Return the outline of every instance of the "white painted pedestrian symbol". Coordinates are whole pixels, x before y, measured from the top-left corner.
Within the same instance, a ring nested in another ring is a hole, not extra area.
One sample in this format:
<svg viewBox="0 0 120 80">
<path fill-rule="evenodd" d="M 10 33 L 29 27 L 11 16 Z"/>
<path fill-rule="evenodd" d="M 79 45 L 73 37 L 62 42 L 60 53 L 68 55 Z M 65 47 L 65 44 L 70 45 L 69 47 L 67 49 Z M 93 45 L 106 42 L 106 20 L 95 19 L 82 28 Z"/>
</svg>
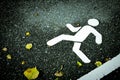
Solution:
<svg viewBox="0 0 120 80">
<path fill-rule="evenodd" d="M 95 37 L 95 40 L 97 44 L 101 44 L 102 42 L 102 36 L 98 31 L 93 28 L 94 27 L 99 25 L 99 21 L 96 19 L 89 19 L 88 22 L 89 25 L 86 25 L 81 28 L 82 27 L 75 27 L 70 24 L 66 24 L 66 26 L 69 30 L 73 32 L 77 32 L 74 36 L 70 35 L 63 34 L 56 37 L 52 39 L 47 42 L 47 45 L 52 46 L 58 43 L 63 40 L 69 41 L 73 41 L 74 43 L 73 48 L 72 49 L 81 60 L 85 63 L 89 63 L 92 61 L 80 50 L 79 50 L 81 45 L 81 41 L 82 42 L 87 38 L 90 33 L 91 35 L 91 33 L 95 35 L 96 39 Z"/>
</svg>

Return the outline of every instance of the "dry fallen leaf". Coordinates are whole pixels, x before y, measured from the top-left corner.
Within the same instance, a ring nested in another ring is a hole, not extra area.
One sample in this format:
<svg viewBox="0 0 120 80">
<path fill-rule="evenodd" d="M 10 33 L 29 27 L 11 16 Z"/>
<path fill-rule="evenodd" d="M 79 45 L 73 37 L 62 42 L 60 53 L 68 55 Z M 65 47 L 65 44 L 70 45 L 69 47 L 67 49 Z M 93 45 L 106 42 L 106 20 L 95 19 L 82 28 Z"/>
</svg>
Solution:
<svg viewBox="0 0 120 80">
<path fill-rule="evenodd" d="M 35 79 L 38 77 L 39 73 L 39 72 L 36 67 L 32 67 L 34 68 L 29 68 L 24 71 L 24 74 L 25 76 L 28 80 Z"/>
<path fill-rule="evenodd" d="M 7 57 L 7 59 L 12 59 L 11 55 L 9 54 L 5 57 Z"/>
<path fill-rule="evenodd" d="M 1 50 L 6 51 L 7 51 L 7 48 L 5 47 Z"/>
<path fill-rule="evenodd" d="M 30 50 L 32 47 L 32 43 L 27 43 L 25 47 L 26 49 Z"/>
<path fill-rule="evenodd" d="M 102 64 L 102 62 L 100 61 L 96 61 L 95 64 L 97 67 L 101 66 Z"/>
<path fill-rule="evenodd" d="M 82 66 L 82 63 L 78 61 L 77 62 L 77 66 L 80 67 Z"/>
<path fill-rule="evenodd" d="M 30 32 L 26 32 L 25 34 L 26 36 L 30 36 Z"/>
</svg>

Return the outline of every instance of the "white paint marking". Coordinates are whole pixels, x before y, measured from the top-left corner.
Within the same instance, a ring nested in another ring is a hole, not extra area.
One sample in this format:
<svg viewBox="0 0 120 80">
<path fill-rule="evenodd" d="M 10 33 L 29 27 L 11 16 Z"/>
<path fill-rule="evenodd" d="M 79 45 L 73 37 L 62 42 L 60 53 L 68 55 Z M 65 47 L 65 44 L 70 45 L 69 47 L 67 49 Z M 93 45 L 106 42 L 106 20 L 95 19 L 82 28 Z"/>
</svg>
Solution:
<svg viewBox="0 0 120 80">
<path fill-rule="evenodd" d="M 89 25 L 83 26 L 82 28 L 80 27 L 75 27 L 70 24 L 66 24 L 66 26 L 69 30 L 73 32 L 77 32 L 74 36 L 70 35 L 67 35 L 63 34 L 56 37 L 52 39 L 47 42 L 47 45 L 52 46 L 62 41 L 62 40 L 71 41 L 75 42 L 73 48 L 73 50 L 84 63 L 90 63 L 90 61 L 84 53 L 83 55 L 83 52 L 79 50 L 81 43 L 82 42 L 87 38 L 90 33 L 91 35 L 91 33 L 95 35 L 96 39 L 97 40 L 95 40 L 97 44 L 101 44 L 102 42 L 102 35 L 91 26 L 95 26 L 99 25 L 99 21 L 96 19 L 89 19 L 88 22 Z"/>
<path fill-rule="evenodd" d="M 87 74 L 76 80 L 99 80 L 105 76 L 106 75 L 110 73 L 116 69 L 120 67 L 120 54 L 118 55 L 117 56 L 113 58 L 109 61 L 105 63 L 101 66 L 93 70 Z"/>
</svg>

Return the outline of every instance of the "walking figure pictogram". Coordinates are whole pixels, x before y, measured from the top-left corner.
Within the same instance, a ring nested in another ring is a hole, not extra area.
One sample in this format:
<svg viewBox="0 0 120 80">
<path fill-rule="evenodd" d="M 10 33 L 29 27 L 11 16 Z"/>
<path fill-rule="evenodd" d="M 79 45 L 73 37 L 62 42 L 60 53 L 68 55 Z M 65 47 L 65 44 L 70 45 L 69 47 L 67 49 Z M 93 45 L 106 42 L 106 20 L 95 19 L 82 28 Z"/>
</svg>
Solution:
<svg viewBox="0 0 120 80">
<path fill-rule="evenodd" d="M 88 36 L 88 35 L 92 33 L 96 37 L 95 40 L 97 44 L 101 44 L 102 42 L 102 35 L 94 28 L 92 28 L 99 25 L 99 21 L 96 19 L 89 19 L 88 22 L 89 25 L 86 25 L 81 28 L 82 27 L 75 27 L 70 24 L 66 24 L 66 26 L 69 30 L 73 32 L 78 32 L 73 36 L 74 35 L 69 35 L 63 34 L 56 37 L 52 39 L 47 42 L 47 45 L 52 46 L 62 41 L 63 40 L 69 41 L 73 41 L 74 42 L 73 49 L 72 47 L 73 52 L 75 52 L 78 57 L 85 63 L 89 63 L 92 61 L 80 50 L 79 50 L 81 45 L 81 41 L 82 43 Z"/>
</svg>

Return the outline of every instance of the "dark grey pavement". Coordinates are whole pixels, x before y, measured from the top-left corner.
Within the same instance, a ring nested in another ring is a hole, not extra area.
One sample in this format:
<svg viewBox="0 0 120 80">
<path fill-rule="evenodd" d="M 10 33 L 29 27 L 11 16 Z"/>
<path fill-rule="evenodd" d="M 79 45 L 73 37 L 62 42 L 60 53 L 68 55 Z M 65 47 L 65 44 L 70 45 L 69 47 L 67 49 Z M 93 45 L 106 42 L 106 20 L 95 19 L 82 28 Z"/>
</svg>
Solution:
<svg viewBox="0 0 120 80">
<path fill-rule="evenodd" d="M 0 76 L 1 80 L 26 80 L 26 79 L 23 74 L 23 71 L 27 68 L 36 66 L 40 72 L 40 76 L 35 80 L 54 80 L 55 78 L 54 73 L 58 70 L 59 70 L 61 65 L 63 65 L 63 68 L 64 76 L 59 79 L 62 80 L 71 80 L 69 79 L 75 80 L 80 77 L 87 73 L 96 68 L 95 64 L 94 66 L 95 61 L 99 60 L 100 61 L 105 62 L 105 58 L 109 57 L 112 58 L 116 56 L 116 55 L 120 53 L 120 48 L 119 50 L 120 44 L 120 1 L 118 0 L 3 0 L 0 4 L 0 48 L 1 50 L 4 46 L 5 47 L 9 48 L 7 52 L 0 51 Z M 70 32 L 65 26 L 66 23 L 70 23 L 76 27 L 79 23 L 81 27 L 87 24 L 87 20 L 91 18 L 97 18 L 100 22 L 99 26 L 96 27 L 96 30 L 102 34 L 103 38 L 103 42 L 100 46 L 95 43 L 95 39 L 94 35 L 90 34 L 90 36 L 83 42 L 81 46 L 81 50 L 90 58 L 92 62 L 90 64 L 86 64 L 82 63 L 84 65 L 80 68 L 79 69 L 76 65 L 76 61 L 78 61 L 82 62 L 75 54 L 72 50 L 73 42 L 65 41 L 62 42 L 52 47 L 48 47 L 46 44 L 47 41 L 61 34 L 69 34 L 74 35 L 74 33 Z M 108 77 L 104 79 L 104 78 L 101 80 L 106 80 L 110 79 L 115 80 L 120 77 L 119 77 L 118 73 L 120 73 L 120 72 L 119 68 L 117 71 L 112 74 L 113 77 L 108 76 Z M 25 49 L 25 45 L 29 42 L 33 44 L 33 48 L 29 51 Z M 9 54 L 8 53 L 12 55 L 12 60 L 7 60 L 6 58 L 6 54 Z M 27 37 L 25 37 L 25 32 L 30 30 L 31 36 Z M 24 66 L 20 64 L 22 60 L 26 61 L 27 62 Z"/>
</svg>

